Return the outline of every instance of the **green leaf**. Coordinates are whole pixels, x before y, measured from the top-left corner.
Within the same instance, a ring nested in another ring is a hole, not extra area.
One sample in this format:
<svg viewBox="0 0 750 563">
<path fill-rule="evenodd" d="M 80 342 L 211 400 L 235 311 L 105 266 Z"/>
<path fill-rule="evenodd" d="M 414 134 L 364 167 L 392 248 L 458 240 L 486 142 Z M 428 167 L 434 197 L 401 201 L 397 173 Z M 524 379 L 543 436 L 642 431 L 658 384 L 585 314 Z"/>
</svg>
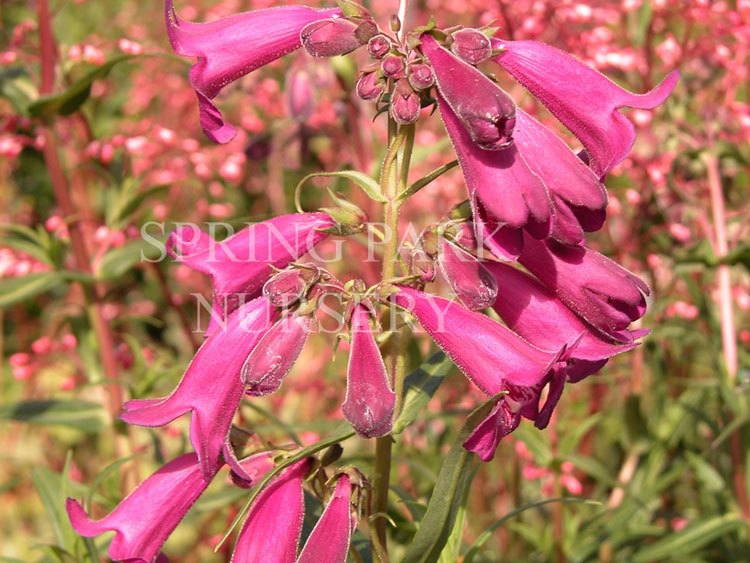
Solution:
<svg viewBox="0 0 750 563">
<path fill-rule="evenodd" d="M 408 547 L 402 563 L 424 563 L 437 561 L 453 530 L 461 505 L 474 473 L 473 464 L 476 455 L 464 449 L 463 444 L 473 430 L 482 420 L 497 402 L 499 396 L 495 396 L 476 409 L 470 414 L 442 466 L 424 517 L 421 522 L 412 542 Z"/>
<path fill-rule="evenodd" d="M 450 372 L 453 365 L 449 358 L 442 352 L 437 352 L 415 370 L 407 376 L 404 382 L 404 392 L 403 407 L 394 425 L 392 433 L 395 435 L 400 433 L 414 421 L 433 396 L 442 382 Z"/>
<path fill-rule="evenodd" d="M 413 183 L 404 190 L 398 195 L 398 200 L 402 201 L 413 195 L 436 179 L 457 166 L 459 161 L 454 160 L 436 169 Z"/>
<path fill-rule="evenodd" d="M 120 227 L 123 223 L 127 223 L 142 204 L 150 197 L 164 193 L 170 188 L 166 185 L 158 185 L 142 191 L 138 192 L 136 182 L 132 181 L 127 183 L 123 188 L 115 204 L 107 214 L 107 225 L 114 227 Z"/>
<path fill-rule="evenodd" d="M 345 170 L 346 171 L 312 173 L 304 177 L 298 184 L 295 191 L 295 203 L 298 210 L 302 210 L 300 199 L 301 189 L 304 184 L 312 178 L 321 177 L 328 177 L 343 178 L 352 181 L 362 188 L 368 197 L 373 200 L 382 203 L 386 203 L 387 199 L 381 193 L 379 183 L 371 177 L 361 172 Z"/>
<path fill-rule="evenodd" d="M 10 404 L 0 405 L 0 420 L 9 420 L 31 424 L 63 426 L 80 430 L 86 433 L 94 434 L 101 430 L 106 420 L 105 413 L 100 404 L 78 400 L 30 400 Z"/>
<path fill-rule="evenodd" d="M 41 118 L 51 118 L 57 115 L 69 115 L 75 112 L 89 98 L 94 81 L 106 78 L 112 69 L 120 63 L 133 59 L 140 55 L 120 55 L 89 71 L 80 79 L 64 92 L 54 95 L 42 97 L 29 105 L 28 110 L 31 116 Z"/>
<path fill-rule="evenodd" d="M 600 507 L 601 503 L 584 499 L 567 497 L 555 498 L 547 499 L 527 504 L 515 509 L 501 517 L 493 523 L 486 529 L 482 533 L 475 541 L 467 552 L 464 558 L 464 563 L 471 563 L 477 555 L 482 546 L 491 538 L 494 531 L 501 527 L 508 521 L 526 511 L 533 508 L 538 508 L 555 502 L 568 503 L 580 503 L 589 504 Z"/>
<path fill-rule="evenodd" d="M 102 259 L 97 268 L 96 277 L 101 280 L 113 280 L 121 277 L 136 265 L 144 260 L 157 260 L 163 253 L 163 249 L 153 245 L 152 243 L 146 240 L 136 240 L 128 243 L 121 247 L 109 251 Z"/>
<path fill-rule="evenodd" d="M 341 425 L 340 429 L 331 436 L 312 445 L 298 450 L 275 465 L 273 469 L 266 473 L 253 489 L 245 504 L 237 514 L 217 545 L 215 549 L 218 550 L 223 543 L 228 539 L 237 525 L 241 522 L 259 493 L 270 483 L 273 478 L 287 467 L 333 445 L 341 442 L 355 435 L 355 431 L 348 424 Z"/>
<path fill-rule="evenodd" d="M 30 102 L 38 96 L 37 90 L 27 69 L 22 65 L 18 66 L 11 66 L 0 69 L 0 96 L 8 100 L 13 107 L 15 113 L 22 115 L 27 115 L 27 109 Z"/>
<path fill-rule="evenodd" d="M 454 563 L 459 560 L 466 517 L 469 488 L 468 484 L 464 489 L 464 491 L 452 529 L 445 546 L 439 555 L 438 563 Z M 477 465 L 468 480 L 469 485 L 473 480 L 478 466 Z"/>
<path fill-rule="evenodd" d="M 51 271 L 31 274 L 26 276 L 11 278 L 0 280 L 0 308 L 6 308 L 17 303 L 30 299 L 39 295 L 57 288 L 65 284 L 63 277 L 60 273 Z"/>
<path fill-rule="evenodd" d="M 720 473 L 707 461 L 697 454 L 690 452 L 685 452 L 685 456 L 688 462 L 692 467 L 695 472 L 696 476 L 709 492 L 718 492 L 722 490 L 726 487 L 726 482 Z"/>
<path fill-rule="evenodd" d="M 31 478 L 46 511 L 56 539 L 60 547 L 71 553 L 75 552 L 74 545 L 77 537 L 69 521 L 65 507 L 65 483 L 61 476 L 45 467 L 35 467 L 31 473 Z"/>
<path fill-rule="evenodd" d="M 631 559 L 632 563 L 645 563 L 664 559 L 690 555 L 716 539 L 740 529 L 745 525 L 737 514 L 724 514 L 726 515 L 701 520 L 694 522 L 679 532 L 670 533 L 661 539 L 639 551 Z"/>
</svg>

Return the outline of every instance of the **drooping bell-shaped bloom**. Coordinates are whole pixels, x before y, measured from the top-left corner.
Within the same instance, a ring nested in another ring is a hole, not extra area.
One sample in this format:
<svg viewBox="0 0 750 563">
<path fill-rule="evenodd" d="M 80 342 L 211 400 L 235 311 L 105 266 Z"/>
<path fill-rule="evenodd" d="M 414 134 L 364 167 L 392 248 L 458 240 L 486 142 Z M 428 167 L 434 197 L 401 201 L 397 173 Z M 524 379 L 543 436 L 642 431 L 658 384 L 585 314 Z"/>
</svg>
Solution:
<svg viewBox="0 0 750 563">
<path fill-rule="evenodd" d="M 247 386 L 247 395 L 262 396 L 270 394 L 278 390 L 284 377 L 289 373 L 304 347 L 313 326 L 314 321 L 312 317 L 292 313 L 285 316 L 274 324 L 263 336 L 249 356 L 242 368 L 241 374 L 243 383 Z"/>
<path fill-rule="evenodd" d="M 196 353 L 177 387 L 169 396 L 159 399 L 132 400 L 124 404 L 120 418 L 127 423 L 150 427 L 162 426 L 191 411 L 190 432 L 191 442 L 198 456 L 204 478 L 208 481 L 222 464 L 222 454 L 226 461 L 234 462 L 234 455 L 228 443 L 228 436 L 232 420 L 244 394 L 240 373 L 243 365 L 262 337 L 274 322 L 276 313 L 265 297 L 260 297 L 243 305 L 228 317 L 226 329 L 214 331 Z"/>
<path fill-rule="evenodd" d="M 287 468 L 260 493 L 253 504 L 240 532 L 232 557 L 232 562 L 241 563 L 255 563 L 267 561 L 277 563 L 294 563 L 304 517 L 304 505 L 303 484 L 310 467 L 310 459 L 307 458 Z"/>
<path fill-rule="evenodd" d="M 441 237 L 438 244 L 438 264 L 441 272 L 459 301 L 470 310 L 480 310 L 492 306 L 498 294 L 498 286 L 494 278 L 485 267 L 481 261 L 456 243 L 449 240 L 445 237 Z M 458 226 L 460 235 L 456 236 L 458 243 L 464 243 L 466 248 L 476 249 L 476 241 L 469 224 L 464 223 Z"/>
<path fill-rule="evenodd" d="M 626 344 L 614 343 L 602 336 L 600 332 L 590 327 L 549 290 L 531 276 L 507 264 L 486 261 L 485 266 L 502 290 L 498 292 L 493 308 L 509 328 L 539 348 L 547 350 L 557 350 L 566 345 L 565 357 L 567 361 L 568 379 L 576 381 L 601 369 L 610 357 L 637 347 L 636 338 L 642 335 L 643 331 L 630 331 L 631 342 Z"/>
<path fill-rule="evenodd" d="M 342 474 L 338 479 L 335 489 L 322 515 L 316 524 L 305 544 L 298 558 L 296 563 L 346 563 L 352 533 L 357 524 L 351 505 L 352 484 L 348 475 Z"/>
<path fill-rule="evenodd" d="M 665 101 L 674 88 L 679 78 L 679 73 L 674 71 L 652 90 L 642 95 L 634 94 L 618 86 L 603 75 L 565 52 L 540 42 L 526 40 L 518 41 L 491 39 L 493 48 L 503 50 L 493 60 L 507 71 L 531 93 L 579 139 L 586 149 L 591 159 L 591 167 L 598 176 L 602 177 L 627 156 L 635 140 L 635 130 L 629 120 L 619 112 L 619 108 L 653 109 Z"/>
<path fill-rule="evenodd" d="M 201 126 L 208 137 L 219 144 L 229 142 L 236 134 L 236 129 L 225 122 L 218 108 L 211 102 L 225 86 L 254 70 L 300 48 L 301 44 L 300 33 L 304 27 L 311 23 L 340 15 L 339 8 L 315 9 L 304 6 L 286 6 L 245 12 L 207 23 L 196 23 L 185 21 L 175 13 L 173 0 L 165 0 L 165 12 L 168 36 L 173 49 L 177 54 L 199 58 L 190 71 L 190 81 L 198 97 Z"/>
<path fill-rule="evenodd" d="M 395 402 L 395 394 L 390 387 L 387 372 L 379 349 L 370 325 L 370 311 L 366 305 L 359 303 L 353 309 L 350 323 L 351 327 L 351 342 L 348 369 L 346 399 L 342 406 L 342 413 L 360 435 L 368 438 L 384 436 L 389 433 L 392 427 Z"/>
<path fill-rule="evenodd" d="M 421 50 L 433 65 L 438 90 L 452 111 L 468 133 L 474 144 L 487 151 L 496 151 L 506 148 L 511 144 L 515 118 L 516 105 L 511 97 L 481 72 L 439 45 L 435 39 L 425 33 L 421 38 Z"/>
<path fill-rule="evenodd" d="M 583 242 L 584 232 L 591 232 L 600 229 L 606 217 L 607 194 L 599 178 L 558 136 L 519 108 L 516 114 L 516 126 L 514 132 L 515 145 L 530 169 L 542 179 L 552 200 L 555 218 L 552 237 L 566 244 L 577 245 Z"/>
<path fill-rule="evenodd" d="M 213 297 L 211 321 L 205 335 L 210 335 L 240 303 L 253 299 L 259 295 L 264 284 L 276 269 L 282 269 L 309 251 L 328 236 L 330 231 L 337 223 L 327 214 L 320 212 L 283 215 L 248 226 L 221 242 L 215 241 L 207 234 L 190 227 L 181 227 L 172 232 L 166 243 L 167 251 L 179 262 L 212 277 Z"/>
<path fill-rule="evenodd" d="M 631 342 L 635 335 L 627 329 L 630 323 L 642 317 L 646 311 L 646 297 L 650 292 L 648 286 L 639 278 L 602 254 L 585 247 L 570 247 L 551 241 L 538 241 L 526 234 L 523 250 L 518 260 L 547 288 L 576 313 L 609 338 L 622 342 Z"/>
<path fill-rule="evenodd" d="M 562 350 L 552 352 L 539 349 L 515 334 L 504 326 L 484 315 L 467 309 L 446 299 L 406 287 L 399 287 L 392 299 L 399 306 L 410 312 L 463 373 L 480 389 L 490 396 L 507 389 L 509 385 L 524 387 L 532 387 L 541 383 L 552 367 L 559 359 Z"/>
<path fill-rule="evenodd" d="M 77 533 L 85 537 L 92 537 L 111 531 L 117 532 L 109 547 L 109 558 L 114 561 L 121 561 L 151 563 L 156 559 L 164 543 L 195 502 L 208 486 L 216 471 L 204 479 L 196 453 L 188 453 L 168 462 L 144 481 L 133 491 L 107 516 L 99 520 L 92 520 L 77 501 L 69 498 L 66 503 L 66 508 L 71 524 Z"/>
</svg>

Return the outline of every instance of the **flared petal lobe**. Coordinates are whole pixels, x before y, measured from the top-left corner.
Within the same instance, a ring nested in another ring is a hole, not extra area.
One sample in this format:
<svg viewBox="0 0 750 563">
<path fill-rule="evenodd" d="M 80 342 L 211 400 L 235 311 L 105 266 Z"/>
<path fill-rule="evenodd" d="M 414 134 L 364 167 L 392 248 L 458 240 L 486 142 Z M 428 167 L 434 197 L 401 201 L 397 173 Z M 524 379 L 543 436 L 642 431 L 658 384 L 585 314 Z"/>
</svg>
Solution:
<svg viewBox="0 0 750 563">
<path fill-rule="evenodd" d="M 535 41 L 512 41 L 492 39 L 493 48 L 503 50 L 493 60 L 507 71 L 527 89 L 581 141 L 591 158 L 591 167 L 598 176 L 602 177 L 627 156 L 635 140 L 634 126 L 618 110 L 624 107 L 652 109 L 663 103 L 673 90 L 679 78 L 679 73 L 674 71 L 652 90 L 642 95 L 634 94 L 618 86 L 603 75 L 570 55 L 554 47 Z"/>
<path fill-rule="evenodd" d="M 464 442 L 463 446 L 466 450 L 477 454 L 483 462 L 491 461 L 502 438 L 513 432 L 519 425 L 521 421 L 521 416 L 519 412 L 514 412 L 502 397 L 485 419 L 481 421 Z"/>
<path fill-rule="evenodd" d="M 527 235 L 519 261 L 546 287 L 577 314 L 611 340 L 630 343 L 635 335 L 627 329 L 630 323 L 642 317 L 646 311 L 646 297 L 650 292 L 648 286 L 636 276 L 603 255 L 585 247 L 570 247 L 551 241 L 538 241 Z"/>
<path fill-rule="evenodd" d="M 519 108 L 516 115 L 517 121 L 514 136 L 516 146 L 530 169 L 542 179 L 550 196 L 555 214 L 554 227 L 551 236 L 565 244 L 577 245 L 582 244 L 585 232 L 597 231 L 603 224 L 606 217 L 607 193 L 597 175 L 554 133 Z"/>
<path fill-rule="evenodd" d="M 225 318 L 241 304 L 260 295 L 263 285 L 277 269 L 284 269 L 292 262 L 310 251 L 319 243 L 330 235 L 326 232 L 337 224 L 327 213 L 316 212 L 284 215 L 248 226 L 220 243 L 192 226 L 179 228 L 172 232 L 166 243 L 167 250 L 176 261 L 211 276 L 214 296 L 210 324 L 205 336 L 210 335 Z"/>
<path fill-rule="evenodd" d="M 400 287 L 398 292 L 392 296 L 394 302 L 415 316 L 422 326 L 458 367 L 476 386 L 490 396 L 507 389 L 509 385 L 531 387 L 539 384 L 559 358 L 561 351 L 553 352 L 542 350 L 530 344 L 502 325 L 482 314 L 468 310 L 443 298 L 428 294 L 406 287 Z"/>
<path fill-rule="evenodd" d="M 190 71 L 191 84 L 198 95 L 201 123 L 207 136 L 215 142 L 228 143 L 236 134 L 236 129 L 225 123 L 221 114 L 211 100 L 227 85 L 252 71 L 273 61 L 301 47 L 300 32 L 307 24 L 340 15 L 340 9 L 315 9 L 304 6 L 286 6 L 245 12 L 207 23 L 195 23 L 182 20 L 175 12 L 173 0 L 165 0 L 165 13 L 168 36 L 173 49 L 177 54 L 199 58 Z"/>
<path fill-rule="evenodd" d="M 170 461 L 145 480 L 108 515 L 100 520 L 92 520 L 77 501 L 69 498 L 65 506 L 74 530 L 84 537 L 92 537 L 111 531 L 117 532 L 109 547 L 109 558 L 114 561 L 129 561 L 150 563 L 155 560 L 166 540 L 211 481 L 203 478 L 196 453 L 189 453 Z"/>
<path fill-rule="evenodd" d="M 352 486 L 349 476 L 344 474 L 339 477 L 334 492 L 327 505 L 321 517 L 316 524 L 298 558 L 296 563 L 346 563 L 352 533 L 356 525 L 356 521 L 351 508 L 351 500 Z"/>
<path fill-rule="evenodd" d="M 391 390 L 386 369 L 369 322 L 370 312 L 364 304 L 357 304 L 352 312 L 351 325 L 351 343 L 348 368 L 346 400 L 342 406 L 343 414 L 361 436 L 368 438 L 384 436 L 389 433 L 392 427 L 395 402 L 395 393 Z"/>
<path fill-rule="evenodd" d="M 198 455 L 204 477 L 209 480 L 222 464 L 222 452 L 225 457 L 233 454 L 227 448 L 227 438 L 233 418 L 244 394 L 244 388 L 241 378 L 241 369 L 247 358 L 261 338 L 274 322 L 276 313 L 265 298 L 261 297 L 242 306 L 229 317 L 226 329 L 215 331 L 198 350 L 177 387 L 169 396 L 159 399 L 136 400 L 125 403 L 120 418 L 127 423 L 150 427 L 161 426 L 188 412 L 192 413 L 190 424 L 190 436 L 191 442 Z"/>
<path fill-rule="evenodd" d="M 252 506 L 238 537 L 231 561 L 237 563 L 257 563 L 261 562 L 286 563 L 294 563 L 304 517 L 304 507 L 303 484 L 310 467 L 309 459 L 305 459 L 287 468 L 259 494 Z"/>
</svg>

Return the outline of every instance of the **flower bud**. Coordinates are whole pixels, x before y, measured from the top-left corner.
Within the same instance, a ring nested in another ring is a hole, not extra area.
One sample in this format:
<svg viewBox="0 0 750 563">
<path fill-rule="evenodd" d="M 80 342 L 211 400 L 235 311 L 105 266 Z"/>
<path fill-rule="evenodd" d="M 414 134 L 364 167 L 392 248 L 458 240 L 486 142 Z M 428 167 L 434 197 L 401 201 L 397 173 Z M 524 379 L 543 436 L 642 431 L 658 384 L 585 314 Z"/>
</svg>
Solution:
<svg viewBox="0 0 750 563">
<path fill-rule="evenodd" d="M 285 309 L 289 307 L 301 299 L 307 291 L 308 286 L 308 282 L 304 275 L 303 271 L 298 269 L 291 269 L 280 272 L 269 279 L 263 287 L 263 294 L 274 307 Z"/>
<path fill-rule="evenodd" d="M 308 72 L 302 69 L 293 69 L 290 73 L 287 80 L 287 96 L 289 111 L 292 118 L 299 123 L 305 122 L 311 115 L 314 109 L 313 104 L 314 98 L 311 78 Z"/>
<path fill-rule="evenodd" d="M 431 87 L 435 84 L 435 77 L 431 67 L 426 64 L 419 63 L 411 65 L 410 64 L 408 77 L 410 85 L 416 90 L 425 90 Z"/>
<path fill-rule="evenodd" d="M 351 21 L 341 18 L 333 18 L 317 21 L 304 26 L 300 34 L 302 45 L 309 54 L 315 57 L 329 57 L 347 54 L 364 44 L 358 35 L 359 26 Z"/>
<path fill-rule="evenodd" d="M 389 55 L 383 59 L 382 66 L 383 74 L 387 77 L 396 77 L 402 74 L 404 70 L 404 62 L 402 58 L 396 55 Z"/>
<path fill-rule="evenodd" d="M 418 119 L 420 110 L 420 97 L 414 92 L 407 79 L 401 79 L 396 83 L 390 105 L 390 111 L 391 115 L 396 122 L 402 125 L 414 123 Z"/>
<path fill-rule="evenodd" d="M 368 51 L 371 56 L 376 59 L 381 59 L 391 50 L 391 42 L 385 35 L 376 35 L 369 40 L 368 47 Z"/>
<path fill-rule="evenodd" d="M 481 32 L 475 29 L 467 28 L 455 32 L 452 36 L 454 41 L 451 47 L 452 52 L 472 65 L 477 65 L 489 59 L 492 52 L 492 47 L 489 38 Z"/>
<path fill-rule="evenodd" d="M 356 92 L 359 97 L 364 100 L 370 100 L 378 98 L 383 93 L 384 86 L 378 72 L 363 73 L 356 85 Z"/>
</svg>

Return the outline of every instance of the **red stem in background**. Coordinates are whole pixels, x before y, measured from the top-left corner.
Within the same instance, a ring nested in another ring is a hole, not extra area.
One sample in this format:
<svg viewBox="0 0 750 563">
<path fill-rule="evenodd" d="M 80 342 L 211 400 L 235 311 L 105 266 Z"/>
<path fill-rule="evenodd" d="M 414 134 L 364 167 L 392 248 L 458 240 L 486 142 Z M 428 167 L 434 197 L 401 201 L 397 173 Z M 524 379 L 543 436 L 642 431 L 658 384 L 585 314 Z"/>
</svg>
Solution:
<svg viewBox="0 0 750 563">
<path fill-rule="evenodd" d="M 44 143 L 43 154 L 55 197 L 68 224 L 72 249 L 77 268 L 82 272 L 88 274 L 92 273 L 91 263 L 85 238 L 81 228 L 80 217 L 76 210 L 71 197 L 69 185 L 60 161 L 53 124 L 42 128 Z M 109 414 L 116 419 L 122 404 L 122 393 L 117 380 L 118 371 L 114 348 L 114 341 L 102 311 L 101 298 L 101 287 L 83 284 L 84 295 L 91 311 L 91 323 L 97 339 L 102 363 L 108 383 L 106 387 L 109 395 Z M 40 95 L 46 95 L 52 93 L 54 86 L 54 70 L 56 55 L 56 49 L 51 24 L 50 12 L 47 0 L 38 0 L 37 5 L 38 12 L 41 62 L 41 76 Z"/>
<path fill-rule="evenodd" d="M 735 382 L 738 371 L 738 357 L 736 337 L 732 306 L 731 272 L 729 265 L 720 265 L 717 270 L 717 276 L 719 291 L 722 346 L 725 365 L 730 385 Z M 704 161 L 706 165 L 713 216 L 716 242 L 715 251 L 718 259 L 725 258 L 729 251 L 726 227 L 724 200 L 718 161 L 713 152 L 704 153 Z M 741 513 L 746 523 L 750 526 L 750 504 L 745 479 L 745 469 L 741 429 L 737 429 L 729 438 L 730 453 L 733 467 L 733 483 Z"/>
</svg>

